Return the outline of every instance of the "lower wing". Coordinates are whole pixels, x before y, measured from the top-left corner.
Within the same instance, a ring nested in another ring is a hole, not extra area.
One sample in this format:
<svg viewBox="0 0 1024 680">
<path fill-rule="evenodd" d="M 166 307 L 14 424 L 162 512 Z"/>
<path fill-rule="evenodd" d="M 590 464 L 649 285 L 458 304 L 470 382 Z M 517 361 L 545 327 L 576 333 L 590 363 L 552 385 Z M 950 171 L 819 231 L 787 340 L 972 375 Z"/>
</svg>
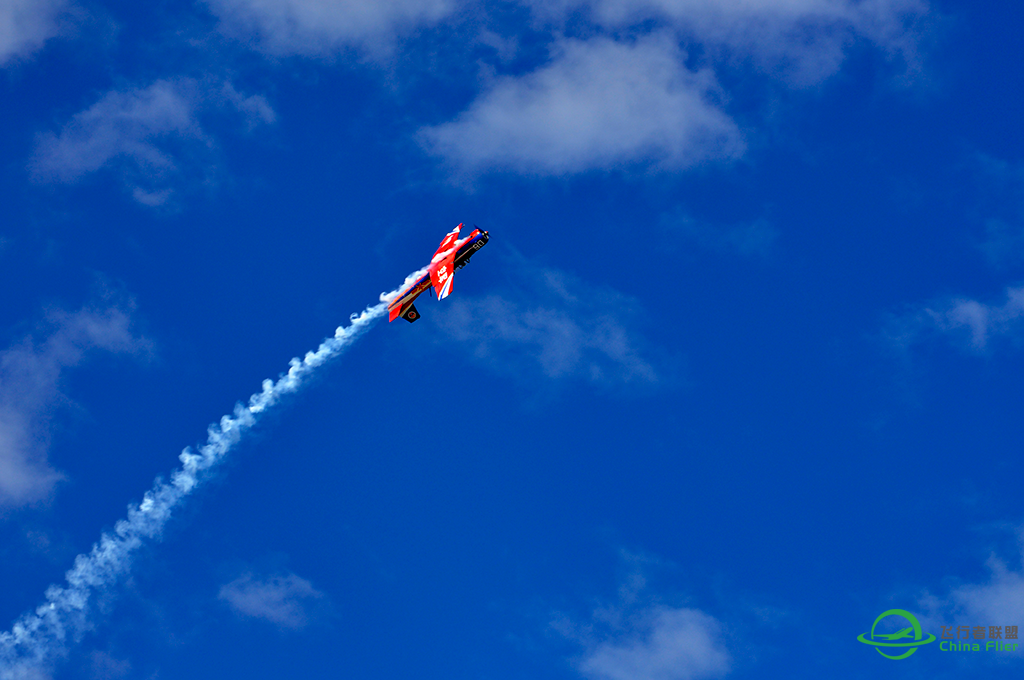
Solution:
<svg viewBox="0 0 1024 680">
<path fill-rule="evenodd" d="M 451 293 L 454 271 L 454 265 L 455 253 L 453 252 L 450 256 L 437 263 L 436 266 L 431 268 L 430 275 L 438 299 L 444 299 Z"/>
</svg>

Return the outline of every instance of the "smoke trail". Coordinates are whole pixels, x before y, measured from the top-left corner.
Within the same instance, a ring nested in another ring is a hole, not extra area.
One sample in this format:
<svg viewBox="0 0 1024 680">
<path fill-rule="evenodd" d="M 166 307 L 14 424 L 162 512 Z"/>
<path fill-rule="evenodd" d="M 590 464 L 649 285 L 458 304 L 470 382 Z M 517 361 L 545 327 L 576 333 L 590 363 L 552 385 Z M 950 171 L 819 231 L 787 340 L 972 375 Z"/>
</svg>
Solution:
<svg viewBox="0 0 1024 680">
<path fill-rule="evenodd" d="M 261 391 L 251 396 L 247 405 L 237 404 L 232 415 L 222 417 L 219 423 L 209 426 L 207 441 L 194 452 L 189 446 L 180 455 L 181 467 L 173 472 L 169 483 L 158 479 L 139 504 L 129 506 L 126 519 L 117 522 L 112 533 L 104 533 L 89 553 L 79 555 L 66 575 L 66 586 L 52 585 L 45 591 L 45 602 L 16 621 L 9 632 L 0 633 L 0 680 L 18 680 L 40 676 L 39 671 L 65 653 L 67 643 L 76 639 L 87 629 L 89 600 L 94 594 L 114 584 L 129 568 L 133 554 L 145 541 L 158 536 L 169 519 L 174 508 L 208 477 L 209 473 L 255 424 L 262 413 L 279 401 L 282 396 L 296 391 L 315 370 L 344 350 L 386 312 L 387 304 L 407 285 L 426 272 L 422 270 L 409 276 L 401 288 L 380 296 L 381 302 L 352 317 L 349 327 L 338 327 L 333 337 L 324 340 L 315 352 L 308 352 L 303 359 L 292 358 L 289 370 L 276 381 L 264 380 Z"/>
</svg>

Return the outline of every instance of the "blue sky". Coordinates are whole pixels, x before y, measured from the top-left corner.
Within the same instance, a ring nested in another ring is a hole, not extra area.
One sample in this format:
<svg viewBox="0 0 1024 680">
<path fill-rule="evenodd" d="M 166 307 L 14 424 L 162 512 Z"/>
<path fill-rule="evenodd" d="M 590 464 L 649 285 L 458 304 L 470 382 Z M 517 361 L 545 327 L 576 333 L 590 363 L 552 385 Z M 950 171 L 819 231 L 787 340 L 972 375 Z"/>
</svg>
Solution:
<svg viewBox="0 0 1024 680">
<path fill-rule="evenodd" d="M 183 448 L 203 445 L 207 428 L 366 308 L 427 262 L 445 233 L 461 221 L 490 231 L 491 239 L 441 302 L 422 298 L 420 323 L 380 321 L 268 410 L 110 576 L 89 586 L 83 608 L 67 615 L 65 641 L 40 640 L 41 662 L 26 663 L 25 648 L 0 638 L 0 679 L 339 677 L 594 680 L 1019 677 L 1021 652 L 954 654 L 929 644 L 907 660 L 890 662 L 855 640 L 887 608 L 911 610 L 926 629 L 1024 625 L 1024 502 L 1019 491 L 1024 320 L 1024 150 L 1018 122 L 1023 90 L 1017 4 L 902 0 L 510 0 L 498 4 L 455 0 L 208 0 L 155 2 L 0 0 L 0 559 L 2 631 L 12 631 L 155 483 L 172 480 Z"/>
</svg>

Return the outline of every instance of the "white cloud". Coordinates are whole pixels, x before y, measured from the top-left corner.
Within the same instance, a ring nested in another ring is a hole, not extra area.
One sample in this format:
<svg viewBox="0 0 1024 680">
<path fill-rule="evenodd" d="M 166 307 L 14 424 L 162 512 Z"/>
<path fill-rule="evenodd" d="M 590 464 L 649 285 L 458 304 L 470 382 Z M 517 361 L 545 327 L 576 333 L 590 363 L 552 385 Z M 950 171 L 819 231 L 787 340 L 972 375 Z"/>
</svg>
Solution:
<svg viewBox="0 0 1024 680">
<path fill-rule="evenodd" d="M 561 175 L 595 169 L 606 170 L 641 163 L 686 168 L 711 160 L 736 158 L 745 148 L 738 128 L 714 100 L 718 89 L 713 74 L 708 70 L 690 71 L 681 63 L 685 57 L 671 37 L 659 33 L 628 44 L 601 37 L 585 41 L 564 38 L 554 45 L 552 62 L 523 77 L 501 77 L 454 121 L 421 130 L 420 139 L 428 150 L 449 160 L 458 170 L 471 174 L 488 169 L 508 169 L 528 174 Z"/>
<path fill-rule="evenodd" d="M 53 680 L 53 676 L 49 673 L 41 669 L 21 664 L 4 670 L 3 680 Z"/>
<path fill-rule="evenodd" d="M 57 34 L 59 17 L 68 4 L 65 0 L 0 0 L 0 66 L 19 56 L 24 56 L 40 48 L 45 41 Z"/>
<path fill-rule="evenodd" d="M 128 676 L 131 673 L 132 665 L 128 659 L 120 659 L 106 652 L 100 651 L 94 651 L 91 656 L 91 662 L 90 667 L 91 677 L 95 680 L 119 680 Z"/>
<path fill-rule="evenodd" d="M 0 507 L 19 506 L 45 499 L 61 476 L 47 461 L 48 437 L 47 428 L 56 406 L 62 401 L 61 378 L 67 370 L 79 364 L 88 352 L 98 349 L 116 353 L 138 353 L 146 350 L 148 344 L 131 333 L 129 316 L 119 308 L 107 308 L 51 313 L 49 320 L 54 329 L 39 343 L 28 337 L 19 344 L 0 353 Z"/>
<path fill-rule="evenodd" d="M 274 113 L 262 95 L 244 96 L 229 83 L 210 89 L 191 79 L 159 80 L 146 87 L 111 91 L 86 110 L 74 115 L 58 134 L 46 133 L 39 137 L 30 168 L 36 180 L 69 183 L 107 167 L 117 167 L 138 202 L 151 206 L 160 205 L 170 197 L 171 189 L 166 186 L 179 172 L 181 163 L 189 163 L 193 157 L 208 158 L 213 142 L 203 131 L 199 117 L 205 110 L 226 107 L 242 115 L 249 129 L 275 120 Z"/>
<path fill-rule="evenodd" d="M 580 660 L 578 666 L 581 675 L 591 680 L 692 680 L 721 677 L 730 671 L 730 657 L 721 640 L 721 627 L 717 620 L 698 610 L 686 608 L 655 607 L 643 614 L 633 629 L 625 634 L 604 640 L 592 647 Z"/>
<path fill-rule="evenodd" d="M 304 627 L 309 621 L 312 615 L 312 610 L 323 600 L 324 595 L 313 587 L 310 582 L 294 574 L 259 578 L 250 573 L 246 573 L 233 581 L 221 587 L 218 597 L 229 604 L 235 612 L 246 617 L 264 620 L 286 629 L 298 629 Z"/>
<path fill-rule="evenodd" d="M 990 621 L 994 625 L 1010 624 L 1016 625 L 1024 609 L 1024 573 L 1012 570 L 998 558 L 994 556 L 989 559 L 990 577 L 986 583 L 962 585 L 951 593 L 950 602 L 956 610 L 963 613 L 964 617 L 977 621 Z"/>
<path fill-rule="evenodd" d="M 646 556 L 629 554 L 623 550 L 623 557 L 633 564 L 629 578 L 619 587 L 617 602 L 596 607 L 588 621 L 579 623 L 564 615 L 556 617 L 551 626 L 555 631 L 584 648 L 584 653 L 573 661 L 578 673 L 588 680 L 695 680 L 720 677 L 730 672 L 731 656 L 724 643 L 722 625 L 713 617 L 695 608 L 670 606 L 651 601 L 647 580 L 640 570 L 643 566 L 657 565 L 659 561 Z"/>
<path fill-rule="evenodd" d="M 500 371 L 522 376 L 537 372 L 551 379 L 578 378 L 600 384 L 654 385 L 661 380 L 656 370 L 641 352 L 642 341 L 628 327 L 628 318 L 634 314 L 637 306 L 633 299 L 612 290 L 590 288 L 574 277 L 550 268 L 539 267 L 524 261 L 515 264 L 517 276 L 533 287 L 480 298 L 461 296 L 449 298 L 453 304 L 429 316 L 446 336 L 445 347 L 460 342 L 470 347 L 473 357 Z"/>
<path fill-rule="evenodd" d="M 40 138 L 33 163 L 33 170 L 38 177 L 55 181 L 70 182 L 99 169 L 115 159 L 124 159 L 145 172 L 152 174 L 173 170 L 174 164 L 171 153 L 161 149 L 161 139 L 170 136 L 200 137 L 201 131 L 195 116 L 195 95 L 188 83 L 177 83 L 160 80 L 146 88 L 109 92 L 89 108 L 75 115 L 59 134 L 47 133 Z"/>
<path fill-rule="evenodd" d="M 903 352 L 927 342 L 932 342 L 938 337 L 945 337 L 956 347 L 973 354 L 987 353 L 999 341 L 1008 341 L 1014 345 L 1020 345 L 1024 338 L 1024 286 L 1009 286 L 1005 292 L 1005 301 L 1001 303 L 989 303 L 965 297 L 946 298 L 891 318 L 883 329 L 882 336 L 888 344 Z"/>
<path fill-rule="evenodd" d="M 989 572 L 988 579 L 980 583 L 963 583 L 951 589 L 942 597 L 927 592 L 918 602 L 926 613 L 921 622 L 938 634 L 938 627 L 942 625 L 999 626 L 1020 625 L 1020 618 L 1024 608 L 1024 570 L 1015 570 L 994 552 L 987 561 Z M 1021 547 L 1019 558 L 1024 559 L 1024 529 L 1018 529 L 1018 542 Z"/>
<path fill-rule="evenodd" d="M 229 81 L 223 85 L 222 92 L 227 101 L 243 115 L 250 131 L 260 124 L 271 124 L 276 122 L 276 114 L 267 101 L 262 95 L 253 95 L 247 96 L 237 91 Z"/>
<path fill-rule="evenodd" d="M 956 298 L 935 309 L 929 308 L 925 310 L 923 318 L 931 322 L 934 328 L 942 332 L 957 335 L 967 335 L 969 345 L 972 349 L 980 351 L 986 348 L 993 337 L 1014 335 L 1022 330 L 1021 320 L 1024 315 L 1024 286 L 1008 288 L 1006 292 L 1006 302 L 1001 305 L 992 305 L 966 298 Z"/>
<path fill-rule="evenodd" d="M 858 38 L 869 40 L 887 52 L 911 59 L 914 49 L 913 22 L 927 13 L 928 7 L 924 0 L 728 0 L 558 0 L 554 2 L 532 0 L 541 16 L 564 18 L 583 8 L 589 8 L 592 19 L 606 28 L 633 26 L 653 20 L 670 24 L 685 37 L 712 49 L 723 47 L 740 56 L 753 56 L 764 66 L 781 72 L 796 84 L 811 84 L 837 71 L 849 46 Z"/>
<path fill-rule="evenodd" d="M 255 36 L 260 49 L 274 55 L 323 55 L 347 46 L 358 46 L 374 51 L 387 50 L 398 36 L 410 33 L 420 27 L 434 24 L 451 14 L 457 8 L 455 0 L 205 0 L 212 12 L 223 21 L 226 32 L 243 37 Z"/>
</svg>

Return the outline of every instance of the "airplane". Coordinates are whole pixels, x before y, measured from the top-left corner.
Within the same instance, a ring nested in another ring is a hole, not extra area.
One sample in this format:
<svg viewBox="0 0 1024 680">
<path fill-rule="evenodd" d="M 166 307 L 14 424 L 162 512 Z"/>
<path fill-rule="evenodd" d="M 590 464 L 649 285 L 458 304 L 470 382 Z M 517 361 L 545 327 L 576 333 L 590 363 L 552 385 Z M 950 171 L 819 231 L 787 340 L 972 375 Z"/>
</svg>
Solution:
<svg viewBox="0 0 1024 680">
<path fill-rule="evenodd" d="M 913 627 L 908 627 L 895 633 L 888 634 L 874 633 L 872 637 L 877 638 L 889 639 L 890 641 L 914 636 Z"/>
<path fill-rule="evenodd" d="M 446 235 L 428 266 L 426 274 L 402 292 L 388 305 L 389 322 L 401 317 L 412 323 L 421 316 L 413 303 L 417 297 L 432 285 L 439 300 L 445 298 L 451 293 L 454 271 L 468 264 L 471 256 L 488 242 L 490 234 L 477 228 L 467 237 L 459 239 L 458 235 L 464 224 L 460 223 L 455 229 Z"/>
</svg>

